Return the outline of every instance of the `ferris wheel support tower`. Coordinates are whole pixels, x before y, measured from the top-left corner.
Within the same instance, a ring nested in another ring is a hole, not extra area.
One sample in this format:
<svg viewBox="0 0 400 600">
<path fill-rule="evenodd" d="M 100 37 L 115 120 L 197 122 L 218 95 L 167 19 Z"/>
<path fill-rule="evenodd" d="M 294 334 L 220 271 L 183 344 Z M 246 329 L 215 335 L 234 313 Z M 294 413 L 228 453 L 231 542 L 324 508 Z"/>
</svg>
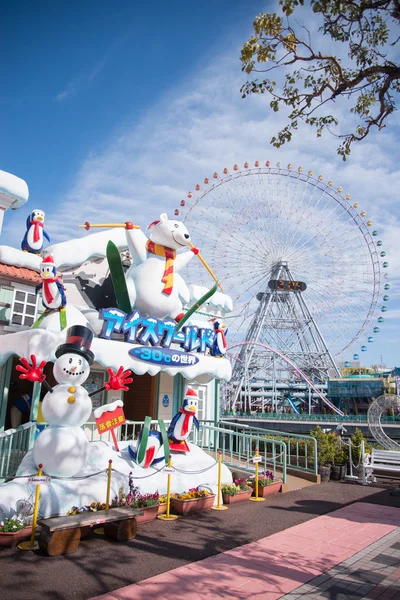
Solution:
<svg viewBox="0 0 400 600">
<path fill-rule="evenodd" d="M 287 261 L 281 261 L 272 267 L 271 276 L 267 290 L 256 295 L 260 303 L 245 336 L 246 342 L 260 342 L 270 345 L 284 354 L 312 380 L 324 383 L 329 375 L 333 374 L 340 377 L 340 372 L 307 305 L 306 298 L 306 292 L 307 286 L 302 282 L 293 280 Z M 264 369 L 268 371 L 269 363 L 275 359 L 266 355 L 258 356 L 256 345 L 251 344 L 242 347 L 233 367 L 232 382 L 235 390 L 231 402 L 232 408 L 234 408 L 245 383 L 245 378 Z"/>
</svg>

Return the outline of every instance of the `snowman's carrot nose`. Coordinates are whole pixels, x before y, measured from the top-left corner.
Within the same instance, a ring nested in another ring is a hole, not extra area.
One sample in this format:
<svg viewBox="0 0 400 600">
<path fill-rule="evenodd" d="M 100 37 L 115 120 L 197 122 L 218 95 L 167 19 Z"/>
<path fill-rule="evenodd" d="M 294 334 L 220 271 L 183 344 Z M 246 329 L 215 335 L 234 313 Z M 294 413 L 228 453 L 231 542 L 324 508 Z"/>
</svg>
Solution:
<svg viewBox="0 0 400 600">
<path fill-rule="evenodd" d="M 201 252 L 197 252 L 197 255 L 200 260 L 210 274 L 216 282 L 218 282 L 218 286 L 220 287 L 221 291 L 223 291 L 223 289 L 221 285 L 218 281 L 216 276 L 215 275 L 205 260 L 200 253 Z M 194 246 L 190 241 L 189 244 L 190 248 L 194 248 Z"/>
<path fill-rule="evenodd" d="M 78 228 L 86 228 L 84 229 L 88 230 L 91 228 L 117 228 L 136 229 L 140 229 L 140 226 L 133 224 L 129 222 L 123 223 L 117 223 L 95 224 L 91 224 L 88 222 L 86 222 L 82 225 L 78 225 Z"/>
</svg>

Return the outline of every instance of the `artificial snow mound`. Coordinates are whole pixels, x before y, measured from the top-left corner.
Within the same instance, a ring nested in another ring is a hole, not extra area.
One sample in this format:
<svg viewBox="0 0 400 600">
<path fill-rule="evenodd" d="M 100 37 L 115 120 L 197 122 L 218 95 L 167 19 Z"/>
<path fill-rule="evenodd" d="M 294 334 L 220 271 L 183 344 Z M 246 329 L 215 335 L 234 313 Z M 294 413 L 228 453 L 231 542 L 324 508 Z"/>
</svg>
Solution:
<svg viewBox="0 0 400 600">
<path fill-rule="evenodd" d="M 115 497 L 121 487 L 128 493 L 128 473 L 132 472 L 135 485 L 139 488 L 141 493 L 154 493 L 167 494 L 167 473 L 163 472 L 164 461 L 145 470 L 133 462 L 127 449 L 131 441 L 120 442 L 120 452 L 116 452 L 108 443 L 101 441 L 90 443 L 90 453 L 85 467 L 72 478 L 59 478 L 53 477 L 50 484 L 41 486 L 39 514 L 41 518 L 64 515 L 74 506 L 80 506 L 96 502 L 106 502 L 107 466 L 112 459 L 111 498 Z M 180 493 L 201 485 L 208 485 L 217 495 L 218 483 L 218 466 L 214 459 L 200 448 L 189 443 L 190 452 L 186 454 L 182 453 L 172 454 L 172 464 L 177 470 L 171 476 L 171 493 Z M 28 451 L 18 470 L 16 479 L 4 484 L 0 484 L 0 509 L 8 519 L 15 513 L 17 503 L 22 500 L 33 502 L 35 487 L 28 483 L 27 477 L 37 473 L 37 468 L 33 460 L 32 451 Z M 226 466 L 222 464 L 222 483 L 232 483 L 232 474 Z M 46 474 L 46 464 L 42 469 Z"/>
</svg>

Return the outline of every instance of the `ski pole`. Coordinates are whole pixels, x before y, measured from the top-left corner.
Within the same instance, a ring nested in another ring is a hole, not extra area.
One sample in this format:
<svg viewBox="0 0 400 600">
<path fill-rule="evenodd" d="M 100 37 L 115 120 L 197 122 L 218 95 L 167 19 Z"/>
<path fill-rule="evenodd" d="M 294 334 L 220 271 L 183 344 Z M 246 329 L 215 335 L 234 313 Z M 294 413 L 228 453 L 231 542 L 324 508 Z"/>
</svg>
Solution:
<svg viewBox="0 0 400 600">
<path fill-rule="evenodd" d="M 106 227 L 113 228 L 139 229 L 140 229 L 140 226 L 138 225 L 133 224 L 129 222 L 123 223 L 117 223 L 95 224 L 91 224 L 88 222 L 86 222 L 82 225 L 78 225 L 78 228 L 85 228 L 87 231 L 91 228 L 102 228 Z"/>
<path fill-rule="evenodd" d="M 216 282 L 218 282 L 218 286 L 220 287 L 221 291 L 223 291 L 223 289 L 221 285 L 218 281 L 216 276 L 215 275 L 205 260 L 200 253 L 199 251 L 197 254 L 198 257 L 209 273 L 213 278 Z M 190 241 L 189 243 L 189 247 L 192 249 L 195 247 Z"/>
</svg>

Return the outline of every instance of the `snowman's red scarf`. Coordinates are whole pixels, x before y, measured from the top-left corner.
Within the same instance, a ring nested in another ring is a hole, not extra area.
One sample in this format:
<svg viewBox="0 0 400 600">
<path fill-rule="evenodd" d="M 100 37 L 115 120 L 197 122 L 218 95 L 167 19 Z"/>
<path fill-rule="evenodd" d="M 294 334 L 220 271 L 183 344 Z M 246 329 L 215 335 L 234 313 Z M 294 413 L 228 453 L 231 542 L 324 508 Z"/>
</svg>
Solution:
<svg viewBox="0 0 400 600">
<path fill-rule="evenodd" d="M 35 225 L 34 226 L 34 231 L 33 238 L 34 242 L 38 242 L 40 238 L 39 227 L 43 228 L 44 224 L 40 222 L 32 219 L 31 224 Z"/>
<path fill-rule="evenodd" d="M 57 278 L 58 277 L 54 278 L 43 280 L 43 291 L 45 298 L 47 304 L 51 304 L 53 302 L 54 298 L 53 294 L 51 292 L 49 283 L 53 283 L 55 282 L 59 279 Z"/>
<path fill-rule="evenodd" d="M 176 257 L 176 251 L 172 249 L 162 245 L 154 243 L 149 239 L 146 244 L 146 249 L 152 254 L 159 256 L 165 257 L 165 269 L 161 281 L 165 284 L 162 292 L 167 295 L 171 295 L 173 289 L 174 277 L 174 261 Z"/>
<path fill-rule="evenodd" d="M 182 407 L 180 407 L 179 412 L 185 415 L 185 418 L 182 426 L 181 433 L 182 435 L 186 435 L 189 431 L 190 418 L 195 416 L 195 413 L 192 411 L 187 411 Z"/>
</svg>

